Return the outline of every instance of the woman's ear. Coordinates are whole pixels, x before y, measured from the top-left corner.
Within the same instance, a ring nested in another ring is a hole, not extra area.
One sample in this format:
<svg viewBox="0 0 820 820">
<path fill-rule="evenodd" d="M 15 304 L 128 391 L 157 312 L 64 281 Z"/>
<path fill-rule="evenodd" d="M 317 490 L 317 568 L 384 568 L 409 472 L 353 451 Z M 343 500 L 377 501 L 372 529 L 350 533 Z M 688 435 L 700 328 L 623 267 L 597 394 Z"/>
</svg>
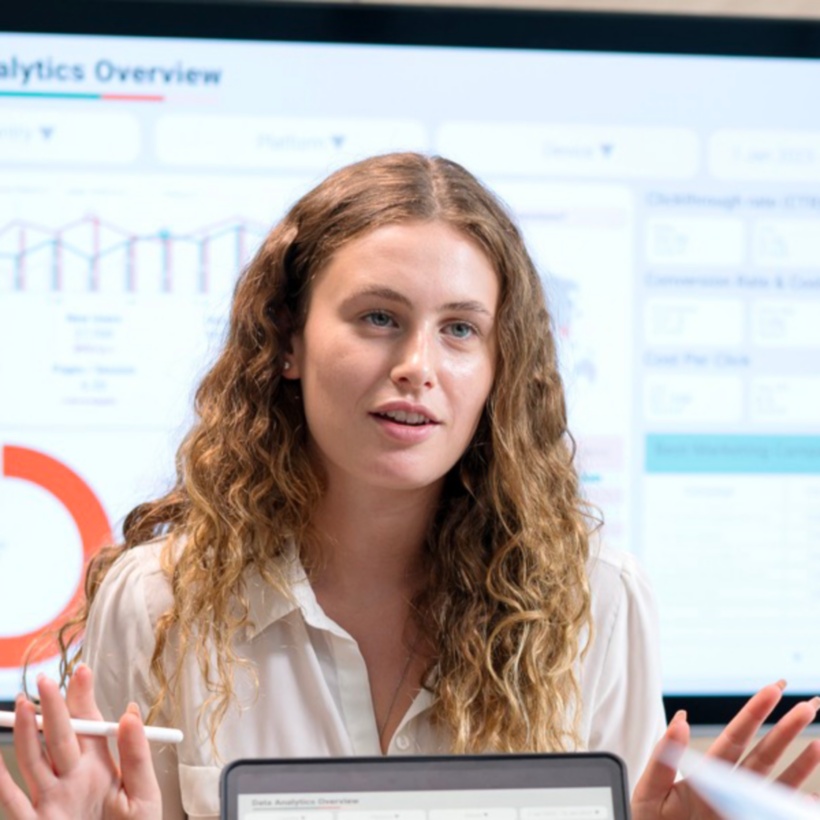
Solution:
<svg viewBox="0 0 820 820">
<path fill-rule="evenodd" d="M 283 378 L 291 380 L 297 380 L 301 378 L 301 366 L 303 346 L 301 338 L 295 333 L 291 338 L 290 351 L 285 354 L 282 374 Z"/>
</svg>

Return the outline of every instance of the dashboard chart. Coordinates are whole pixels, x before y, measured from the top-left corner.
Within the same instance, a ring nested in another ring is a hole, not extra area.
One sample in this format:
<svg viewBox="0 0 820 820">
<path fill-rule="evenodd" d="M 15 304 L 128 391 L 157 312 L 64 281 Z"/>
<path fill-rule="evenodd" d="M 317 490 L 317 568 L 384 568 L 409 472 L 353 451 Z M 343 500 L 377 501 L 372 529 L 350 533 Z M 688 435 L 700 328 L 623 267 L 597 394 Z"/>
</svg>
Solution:
<svg viewBox="0 0 820 820">
<path fill-rule="evenodd" d="M 76 605 L 86 562 L 100 546 L 118 538 L 123 518 L 135 504 L 164 492 L 173 480 L 174 452 L 193 418 L 192 393 L 220 347 L 235 279 L 288 206 L 335 168 L 372 154 L 404 149 L 443 154 L 463 163 L 501 197 L 515 215 L 543 279 L 552 317 L 584 491 L 605 522 L 597 538 L 637 554 L 649 573 L 659 604 L 667 692 L 706 694 L 752 691 L 777 669 L 797 691 L 815 692 L 820 662 L 813 626 L 820 617 L 820 134 L 820 116 L 804 103 L 820 82 L 820 63 L 802 59 L 265 41 L 0 33 L 0 702 L 19 691 L 21 656 L 33 635 L 58 625 Z M 35 668 L 54 668 L 46 652 Z"/>
</svg>

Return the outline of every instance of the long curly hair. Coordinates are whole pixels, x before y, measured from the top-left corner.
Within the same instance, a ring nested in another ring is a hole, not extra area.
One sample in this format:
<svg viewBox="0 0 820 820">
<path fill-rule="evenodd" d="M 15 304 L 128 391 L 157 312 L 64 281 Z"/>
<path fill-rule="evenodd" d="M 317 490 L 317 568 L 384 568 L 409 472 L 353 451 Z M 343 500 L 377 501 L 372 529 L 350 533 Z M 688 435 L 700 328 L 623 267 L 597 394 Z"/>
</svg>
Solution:
<svg viewBox="0 0 820 820">
<path fill-rule="evenodd" d="M 212 743 L 233 697 L 232 676 L 239 663 L 233 640 L 250 618 L 245 583 L 249 570 L 288 595 L 284 562 L 290 544 L 307 544 L 312 516 L 323 493 L 323 476 L 309 454 L 298 382 L 281 377 L 292 335 L 304 328 L 313 280 L 342 245 L 381 226 L 418 221 L 443 221 L 479 244 L 497 273 L 501 287 L 496 322 L 498 353 L 494 383 L 472 442 L 448 476 L 424 546 L 430 578 L 413 611 L 434 652 L 424 683 L 435 693 L 432 720 L 448 732 L 453 752 L 562 750 L 577 745 L 580 709 L 577 664 L 591 622 L 586 564 L 594 518 L 581 498 L 553 336 L 539 277 L 514 223 L 493 195 L 460 165 L 442 158 L 406 153 L 374 157 L 339 170 L 299 200 L 272 230 L 236 285 L 225 346 L 195 394 L 196 421 L 178 451 L 176 485 L 162 498 L 137 506 L 124 521 L 124 543 L 99 552 L 87 571 L 85 608 L 58 635 L 65 674 L 70 674 L 82 651 L 72 653 L 105 574 L 120 554 L 160 535 L 172 535 L 162 561 L 173 591 L 173 605 L 158 621 L 151 670 L 157 688 L 149 722 L 166 701 L 175 704 L 175 687 L 185 657 L 194 652 L 210 694 L 198 715 L 206 714 Z"/>
</svg>

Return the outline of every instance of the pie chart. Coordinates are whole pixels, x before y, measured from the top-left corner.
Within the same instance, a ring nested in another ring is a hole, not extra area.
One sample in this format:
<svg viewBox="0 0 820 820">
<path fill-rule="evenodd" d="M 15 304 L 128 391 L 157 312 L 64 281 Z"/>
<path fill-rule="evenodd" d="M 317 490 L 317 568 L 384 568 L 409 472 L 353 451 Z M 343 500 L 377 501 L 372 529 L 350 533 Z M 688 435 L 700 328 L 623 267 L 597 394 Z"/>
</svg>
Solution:
<svg viewBox="0 0 820 820">
<path fill-rule="evenodd" d="M 102 545 L 112 542 L 111 529 L 106 512 L 91 488 L 77 473 L 60 461 L 47 454 L 23 447 L 6 445 L 2 449 L 2 479 L 7 480 L 17 480 L 32 483 L 53 496 L 65 509 L 76 525 L 83 551 L 83 568 L 74 591 L 65 607 L 49 622 L 38 629 L 11 636 L 0 637 L 0 668 L 16 668 L 22 665 L 23 656 L 33 640 L 43 632 L 58 628 L 76 609 L 82 600 L 85 569 L 89 561 Z M 48 647 L 44 646 L 42 651 L 36 653 L 30 660 L 39 661 L 55 653 Z"/>
</svg>

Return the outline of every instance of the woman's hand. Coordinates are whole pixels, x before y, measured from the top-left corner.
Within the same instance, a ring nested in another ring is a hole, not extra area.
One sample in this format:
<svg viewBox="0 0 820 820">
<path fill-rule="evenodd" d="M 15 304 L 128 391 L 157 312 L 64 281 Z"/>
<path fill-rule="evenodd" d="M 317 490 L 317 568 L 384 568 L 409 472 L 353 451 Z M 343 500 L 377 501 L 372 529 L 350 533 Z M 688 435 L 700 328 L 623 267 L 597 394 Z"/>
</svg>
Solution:
<svg viewBox="0 0 820 820">
<path fill-rule="evenodd" d="M 749 754 L 743 757 L 755 735 L 781 698 L 785 683 L 781 682 L 763 688 L 748 701 L 710 747 L 707 754 L 731 763 L 766 777 L 775 767 L 788 747 L 815 718 L 820 704 L 819 698 L 797 704 L 758 742 Z M 685 713 L 680 712 L 674 716 L 635 789 L 632 801 L 633 820 L 715 820 L 719 817 L 694 792 L 685 779 L 675 782 L 676 772 L 661 761 L 662 748 L 669 741 L 685 747 L 689 741 L 689 728 Z M 781 784 L 798 789 L 820 763 L 820 741 L 815 740 L 808 745 L 777 779 Z"/>
<path fill-rule="evenodd" d="M 14 782 L 0 757 L 0 810 L 11 820 L 162 820 L 161 797 L 138 709 L 132 704 L 120 720 L 117 741 L 122 770 L 118 768 L 110 753 L 107 738 L 76 736 L 68 718 L 102 719 L 93 697 L 93 680 L 90 668 L 80 665 L 70 680 L 65 702 L 56 683 L 44 677 L 38 679 L 44 727 L 45 744 L 41 744 L 35 721 L 35 707 L 20 696 L 16 704 L 14 743 L 18 764 L 29 791 L 30 798 Z"/>
</svg>

